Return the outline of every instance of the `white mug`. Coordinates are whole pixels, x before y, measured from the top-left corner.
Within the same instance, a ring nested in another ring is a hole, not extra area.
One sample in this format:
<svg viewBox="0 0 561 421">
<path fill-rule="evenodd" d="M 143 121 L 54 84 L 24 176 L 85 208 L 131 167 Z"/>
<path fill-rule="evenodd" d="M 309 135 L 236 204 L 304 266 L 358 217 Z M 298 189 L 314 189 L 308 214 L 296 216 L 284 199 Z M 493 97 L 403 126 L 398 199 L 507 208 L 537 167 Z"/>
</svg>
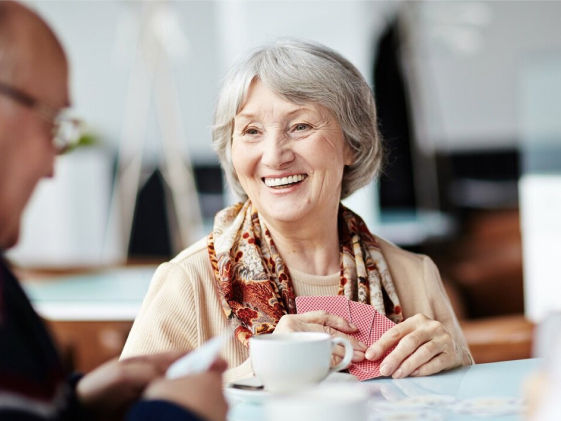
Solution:
<svg viewBox="0 0 561 421">
<path fill-rule="evenodd" d="M 353 347 L 347 339 L 338 337 L 331 337 L 328 333 L 314 332 L 294 332 L 283 334 L 270 334 L 253 336 L 250 340 L 250 358 L 254 372 L 263 384 L 266 390 L 273 392 L 288 392 L 303 388 L 319 382 L 326 378 L 329 373 L 342 370 L 349 366 L 354 352 Z M 344 345 L 345 355 L 341 362 L 334 367 L 330 367 L 333 347 L 339 344 Z"/>
</svg>

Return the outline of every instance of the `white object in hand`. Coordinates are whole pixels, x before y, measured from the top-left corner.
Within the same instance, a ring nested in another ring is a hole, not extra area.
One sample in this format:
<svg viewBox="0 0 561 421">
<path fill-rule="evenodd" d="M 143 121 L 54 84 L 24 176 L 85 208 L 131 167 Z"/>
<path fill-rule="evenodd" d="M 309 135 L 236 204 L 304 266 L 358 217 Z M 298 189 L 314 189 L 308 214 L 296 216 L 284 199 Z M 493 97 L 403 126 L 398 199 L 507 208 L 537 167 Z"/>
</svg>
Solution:
<svg viewBox="0 0 561 421">
<path fill-rule="evenodd" d="M 222 334 L 211 339 L 198 348 L 181 357 L 170 365 L 167 370 L 166 375 L 167 379 L 172 379 L 188 375 L 191 375 L 203 372 L 209 369 L 218 356 L 223 346 L 230 335 L 228 334 Z"/>
</svg>

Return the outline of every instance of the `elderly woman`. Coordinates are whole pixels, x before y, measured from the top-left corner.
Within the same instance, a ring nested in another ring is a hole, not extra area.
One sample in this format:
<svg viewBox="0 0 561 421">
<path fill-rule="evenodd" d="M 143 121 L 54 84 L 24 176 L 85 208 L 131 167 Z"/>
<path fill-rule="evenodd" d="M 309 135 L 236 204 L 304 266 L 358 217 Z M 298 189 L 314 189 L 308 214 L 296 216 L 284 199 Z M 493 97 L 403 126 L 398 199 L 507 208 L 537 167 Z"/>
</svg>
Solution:
<svg viewBox="0 0 561 421">
<path fill-rule="evenodd" d="M 288 41 L 261 48 L 231 70 L 225 81 L 216 109 L 213 141 L 230 184 L 243 201 L 218 213 L 210 234 L 158 268 L 123 351 L 124 356 L 170 350 L 191 350 L 235 325 L 235 335 L 222 354 L 231 366 L 225 377 L 230 380 L 249 375 L 248 339 L 253 335 L 292 331 L 324 331 L 350 339 L 355 350 L 353 361 L 376 360 L 395 347 L 382 361 L 381 373 L 395 377 L 421 376 L 473 362 L 434 263 L 428 257 L 407 252 L 370 233 L 360 217 L 339 202 L 372 180 L 380 166 L 382 144 L 378 133 L 374 100 L 366 81 L 352 64 L 333 50 L 317 44 Z M 323 312 L 296 314 L 295 296 L 329 296 L 338 294 L 371 305 L 397 323 L 369 348 L 350 336 L 357 329 L 341 317 Z"/>
</svg>

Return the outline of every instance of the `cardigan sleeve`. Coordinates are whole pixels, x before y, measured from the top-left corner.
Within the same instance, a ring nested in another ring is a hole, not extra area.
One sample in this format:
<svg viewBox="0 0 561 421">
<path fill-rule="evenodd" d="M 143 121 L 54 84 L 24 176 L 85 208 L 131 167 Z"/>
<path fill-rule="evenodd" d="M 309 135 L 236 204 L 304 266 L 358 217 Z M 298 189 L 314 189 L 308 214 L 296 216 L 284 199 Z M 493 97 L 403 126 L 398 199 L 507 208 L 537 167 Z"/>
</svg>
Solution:
<svg viewBox="0 0 561 421">
<path fill-rule="evenodd" d="M 173 350 L 189 351 L 197 347 L 199 343 L 200 315 L 201 313 L 195 298 L 195 283 L 190 281 L 188 275 L 182 266 L 169 261 L 159 266 L 154 275 L 140 310 L 134 322 L 121 355 L 121 359 L 142 354 L 149 354 Z"/>
<path fill-rule="evenodd" d="M 434 313 L 435 320 L 439 321 L 443 324 L 453 337 L 456 348 L 456 352 L 460 353 L 462 357 L 462 365 L 473 365 L 474 361 L 458 321 L 453 310 L 451 303 L 445 291 L 438 269 L 433 261 L 428 256 L 423 256 L 423 276 L 427 290 L 430 303 Z"/>
</svg>

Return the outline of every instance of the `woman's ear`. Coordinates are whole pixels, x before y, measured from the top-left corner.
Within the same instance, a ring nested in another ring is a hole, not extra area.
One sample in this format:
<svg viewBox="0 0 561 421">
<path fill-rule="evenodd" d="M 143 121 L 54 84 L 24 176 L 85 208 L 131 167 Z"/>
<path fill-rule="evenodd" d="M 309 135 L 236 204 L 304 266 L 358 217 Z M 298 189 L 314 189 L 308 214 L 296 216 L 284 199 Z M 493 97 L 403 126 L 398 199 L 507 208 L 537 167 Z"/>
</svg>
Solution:
<svg viewBox="0 0 561 421">
<path fill-rule="evenodd" d="M 354 162 L 354 155 L 352 150 L 348 144 L 348 143 L 345 142 L 344 153 L 344 165 L 349 166 L 353 164 Z"/>
</svg>

